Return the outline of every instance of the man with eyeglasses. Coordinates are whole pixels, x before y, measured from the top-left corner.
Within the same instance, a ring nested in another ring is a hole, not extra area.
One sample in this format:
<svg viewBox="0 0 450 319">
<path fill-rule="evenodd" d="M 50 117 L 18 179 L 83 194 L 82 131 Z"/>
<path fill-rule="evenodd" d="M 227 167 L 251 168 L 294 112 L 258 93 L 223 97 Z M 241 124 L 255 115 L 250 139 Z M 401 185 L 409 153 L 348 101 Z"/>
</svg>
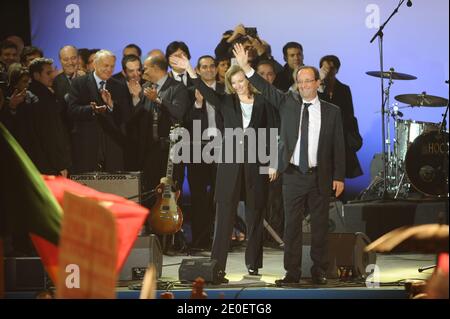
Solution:
<svg viewBox="0 0 450 319">
<path fill-rule="evenodd" d="M 321 83 L 319 72 L 314 66 L 300 66 L 295 70 L 297 92 L 282 93 L 257 74 L 250 66 L 248 62 L 248 54 L 241 45 L 235 45 L 234 52 L 237 62 L 245 72 L 249 80 L 271 103 L 280 112 L 281 127 L 278 151 L 278 172 L 283 174 L 283 196 L 285 212 L 284 251 L 284 266 L 286 273 L 284 278 L 276 281 L 276 285 L 298 283 L 301 277 L 302 247 L 302 223 L 305 216 L 309 213 L 311 217 L 311 257 L 313 264 L 311 271 L 313 283 L 322 285 L 327 283 L 326 274 L 328 267 L 328 213 L 330 197 L 333 190 L 337 198 L 344 190 L 345 160 L 345 152 L 341 113 L 337 107 L 318 98 L 317 91 Z"/>
</svg>

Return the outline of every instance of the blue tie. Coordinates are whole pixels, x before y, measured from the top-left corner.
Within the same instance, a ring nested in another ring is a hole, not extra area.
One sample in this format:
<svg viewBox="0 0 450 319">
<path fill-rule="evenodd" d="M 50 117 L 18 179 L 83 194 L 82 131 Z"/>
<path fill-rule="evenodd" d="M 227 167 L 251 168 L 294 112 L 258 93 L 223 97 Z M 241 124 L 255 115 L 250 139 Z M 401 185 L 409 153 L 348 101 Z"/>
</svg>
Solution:
<svg viewBox="0 0 450 319">
<path fill-rule="evenodd" d="M 299 168 L 302 173 L 306 173 L 309 169 L 308 152 L 308 136 L 309 116 L 309 112 L 308 107 L 313 104 L 311 103 L 303 103 L 304 107 L 302 115 L 301 126 L 301 132 L 300 151 Z"/>
<path fill-rule="evenodd" d="M 106 82 L 103 80 L 99 82 L 100 86 L 99 90 L 101 91 L 104 90 L 105 84 Z"/>
</svg>

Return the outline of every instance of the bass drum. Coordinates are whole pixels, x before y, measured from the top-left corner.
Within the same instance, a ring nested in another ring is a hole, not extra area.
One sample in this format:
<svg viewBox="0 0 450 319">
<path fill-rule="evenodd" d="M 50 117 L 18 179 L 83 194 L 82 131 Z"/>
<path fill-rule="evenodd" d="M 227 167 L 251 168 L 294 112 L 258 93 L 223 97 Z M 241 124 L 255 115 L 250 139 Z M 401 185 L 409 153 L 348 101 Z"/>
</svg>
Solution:
<svg viewBox="0 0 450 319">
<path fill-rule="evenodd" d="M 426 195 L 440 197 L 448 196 L 448 154 L 449 150 L 448 143 L 448 132 L 442 132 L 434 131 L 419 135 L 409 147 L 405 159 L 405 166 L 407 175 L 412 185 L 419 191 Z"/>
</svg>

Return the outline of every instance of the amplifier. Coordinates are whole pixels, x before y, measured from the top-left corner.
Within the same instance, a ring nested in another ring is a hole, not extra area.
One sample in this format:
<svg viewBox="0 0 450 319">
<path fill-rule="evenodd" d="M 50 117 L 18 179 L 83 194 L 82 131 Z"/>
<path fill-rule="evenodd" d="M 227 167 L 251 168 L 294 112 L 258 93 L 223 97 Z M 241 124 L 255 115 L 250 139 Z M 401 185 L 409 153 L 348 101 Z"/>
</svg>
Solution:
<svg viewBox="0 0 450 319">
<path fill-rule="evenodd" d="M 119 281 L 124 281 L 137 280 L 142 281 L 149 263 L 154 263 L 156 270 L 156 277 L 160 278 L 162 274 L 162 266 L 163 258 L 161 246 L 157 236 L 153 234 L 146 236 L 138 236 L 132 249 L 123 267 L 119 276 Z"/>
<path fill-rule="evenodd" d="M 333 279 L 339 278 L 340 279 L 363 278 L 367 277 L 366 269 L 367 265 L 376 265 L 376 253 L 364 251 L 365 247 L 372 241 L 363 233 L 328 233 L 328 256 L 329 266 L 327 270 L 327 277 Z M 313 265 L 310 256 L 310 233 L 305 233 L 302 254 L 302 273 L 304 277 L 311 277 L 310 269 Z"/>
<path fill-rule="evenodd" d="M 139 203 L 141 202 L 141 172 L 124 172 L 112 174 L 100 172 L 91 172 L 93 173 L 75 174 L 70 176 L 70 179 L 101 192 L 109 193 L 121 196 L 131 200 L 132 201 Z"/>
</svg>

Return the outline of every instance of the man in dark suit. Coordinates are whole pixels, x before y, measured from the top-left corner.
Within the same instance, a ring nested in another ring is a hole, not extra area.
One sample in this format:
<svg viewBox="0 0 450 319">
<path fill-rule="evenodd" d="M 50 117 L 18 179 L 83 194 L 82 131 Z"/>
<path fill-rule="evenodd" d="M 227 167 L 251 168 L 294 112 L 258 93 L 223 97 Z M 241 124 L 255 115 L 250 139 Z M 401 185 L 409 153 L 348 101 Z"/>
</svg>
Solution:
<svg viewBox="0 0 450 319">
<path fill-rule="evenodd" d="M 68 114 L 73 121 L 72 140 L 73 168 L 75 173 L 81 173 L 95 171 L 102 171 L 111 172 L 124 170 L 123 148 L 124 138 L 121 128 L 131 109 L 127 95 L 127 88 L 111 77 L 114 69 L 116 59 L 113 53 L 107 50 L 101 50 L 96 53 L 94 61 L 94 72 L 74 79 L 71 86 L 68 97 Z"/>
<path fill-rule="evenodd" d="M 187 57 L 189 60 L 191 57 L 190 52 L 188 46 L 184 42 L 180 41 L 173 41 L 167 46 L 165 56 L 167 61 L 170 61 L 170 56 L 178 56 L 182 55 Z M 177 81 L 182 83 L 188 88 L 192 88 L 193 84 L 191 79 L 185 70 L 175 66 L 171 65 L 171 70 L 169 74 L 173 78 Z"/>
<path fill-rule="evenodd" d="M 125 46 L 122 52 L 122 71 L 117 73 L 113 75 L 113 79 L 114 78 L 124 83 L 128 81 L 127 75 L 126 72 L 124 65 L 124 61 L 126 56 L 132 55 L 137 57 L 140 62 L 141 59 L 142 51 L 140 47 L 135 44 L 127 44 L 129 45 Z"/>
<path fill-rule="evenodd" d="M 302 222 L 305 215 L 309 213 L 311 217 L 311 256 L 313 263 L 311 271 L 313 282 L 319 284 L 326 284 L 326 271 L 328 267 L 327 254 L 328 217 L 329 199 L 333 188 L 336 196 L 340 195 L 344 188 L 345 158 L 343 130 L 340 110 L 335 106 L 319 99 L 317 95 L 317 90 L 321 84 L 319 72 L 316 68 L 307 66 L 299 67 L 296 73 L 296 82 L 300 97 L 293 92 L 282 93 L 259 76 L 248 64 L 247 54 L 242 46 L 236 45 L 234 52 L 237 60 L 252 84 L 279 110 L 281 122 L 281 128 L 278 152 L 278 171 L 283 174 L 283 192 L 285 212 L 284 253 L 284 266 L 287 274 L 283 279 L 275 281 L 277 284 L 298 283 L 301 277 L 302 245 Z"/>
<path fill-rule="evenodd" d="M 166 176 L 166 167 L 168 158 L 169 136 L 171 126 L 182 122 L 189 105 L 188 100 L 188 94 L 186 88 L 181 84 L 168 76 L 167 70 L 169 65 L 164 57 L 148 57 L 144 62 L 144 78 L 150 81 L 142 86 L 141 98 L 138 104 L 134 107 L 130 119 L 127 124 L 127 128 L 130 138 L 136 141 L 136 168 L 144 171 L 144 187 L 148 190 L 155 188 L 159 183 L 161 177 Z M 179 180 L 178 172 L 174 172 L 174 176 L 175 180 Z"/>
<path fill-rule="evenodd" d="M 274 81 L 273 85 L 282 91 L 287 92 L 294 82 L 293 73 L 296 68 L 303 65 L 304 56 L 303 53 L 303 48 L 301 44 L 296 42 L 289 42 L 284 45 L 283 50 L 283 57 L 286 63 L 283 67 L 282 71 L 278 72 Z"/>
<path fill-rule="evenodd" d="M 143 171 L 143 187 L 145 192 L 155 189 L 161 178 L 166 176 L 170 141 L 169 136 L 172 125 L 182 123 L 189 105 L 188 92 L 184 85 L 168 76 L 168 63 L 164 56 L 154 55 L 147 58 L 144 62 L 144 72 L 143 76 L 148 82 L 142 86 L 141 101 L 133 108 L 133 112 L 127 124 L 128 137 L 135 146 L 134 150 L 136 159 L 135 169 Z M 174 250 L 181 250 L 185 244 L 182 234 L 177 236 L 174 248 L 167 242 L 168 238 L 164 238 L 163 248 L 165 253 L 174 253 Z M 175 164 L 173 171 L 173 179 L 181 188 L 182 172 L 179 164 Z M 151 207 L 155 203 L 154 197 L 144 202 L 147 207 Z"/>
<path fill-rule="evenodd" d="M 77 48 L 71 45 L 68 45 L 61 48 L 59 52 L 59 59 L 61 64 L 62 70 L 55 78 L 52 86 L 59 103 L 59 107 L 58 111 L 63 125 L 65 138 L 69 142 L 67 145 L 67 152 L 71 153 L 71 149 L 70 136 L 73 126 L 72 122 L 68 115 L 68 107 L 66 99 L 71 87 L 72 80 L 77 77 L 85 75 L 85 72 L 80 67 L 79 56 Z"/>
<path fill-rule="evenodd" d="M 79 57 L 77 48 L 71 45 L 67 45 L 60 49 L 59 53 L 59 57 L 62 69 L 62 72 L 58 74 L 55 78 L 53 82 L 53 88 L 57 96 L 60 101 L 64 101 L 66 96 L 69 92 L 72 80 L 77 77 L 86 74 L 80 69 L 79 62 Z"/>
<path fill-rule="evenodd" d="M 23 142 L 23 146 L 30 158 L 42 174 L 67 176 L 70 165 L 70 156 L 67 150 L 67 142 L 66 137 L 63 133 L 63 126 L 58 112 L 59 102 L 56 96 L 51 89 L 54 76 L 53 61 L 45 58 L 38 58 L 33 60 L 29 66 L 30 73 L 32 80 L 29 86 L 29 90 L 38 97 L 39 101 L 29 105 L 26 111 L 26 116 L 22 116 L 22 120 L 26 120 L 21 126 L 24 131 Z"/>
<path fill-rule="evenodd" d="M 321 72 L 323 72 L 323 80 L 322 78 L 323 90 L 319 93 L 319 97 L 323 100 L 332 103 L 341 109 L 342 115 L 345 144 L 346 164 L 345 178 L 354 178 L 362 175 L 363 172 L 356 153 L 362 146 L 363 141 L 359 131 L 357 119 L 354 115 L 354 111 L 351 91 L 349 86 L 345 85 L 336 78 L 336 74 L 337 74 L 341 65 L 339 58 L 333 55 L 328 55 L 321 58 L 320 63 Z"/>
<path fill-rule="evenodd" d="M 215 210 L 213 201 L 217 167 L 216 163 L 205 163 L 202 158 L 198 158 L 200 162 L 191 161 L 191 163 L 187 164 L 188 178 L 191 196 L 191 216 L 190 214 L 192 236 L 191 253 L 195 253 L 200 250 L 210 250 L 212 242 L 213 223 Z M 195 94 L 196 99 L 187 117 L 189 121 L 185 124 L 190 130 L 192 141 L 192 153 L 195 152 L 201 153 L 205 145 L 216 136 L 223 128 L 223 121 L 219 112 L 216 112 L 213 106 L 196 89 Z M 225 90 L 225 85 L 216 82 L 216 78 L 217 70 L 215 60 L 212 56 L 206 55 L 200 57 L 197 64 L 196 71 L 204 83 L 220 94 L 224 94 Z M 208 140 L 202 140 L 200 135 L 198 140 L 193 134 L 194 126 L 196 130 L 202 134 L 206 133 Z"/>
</svg>

